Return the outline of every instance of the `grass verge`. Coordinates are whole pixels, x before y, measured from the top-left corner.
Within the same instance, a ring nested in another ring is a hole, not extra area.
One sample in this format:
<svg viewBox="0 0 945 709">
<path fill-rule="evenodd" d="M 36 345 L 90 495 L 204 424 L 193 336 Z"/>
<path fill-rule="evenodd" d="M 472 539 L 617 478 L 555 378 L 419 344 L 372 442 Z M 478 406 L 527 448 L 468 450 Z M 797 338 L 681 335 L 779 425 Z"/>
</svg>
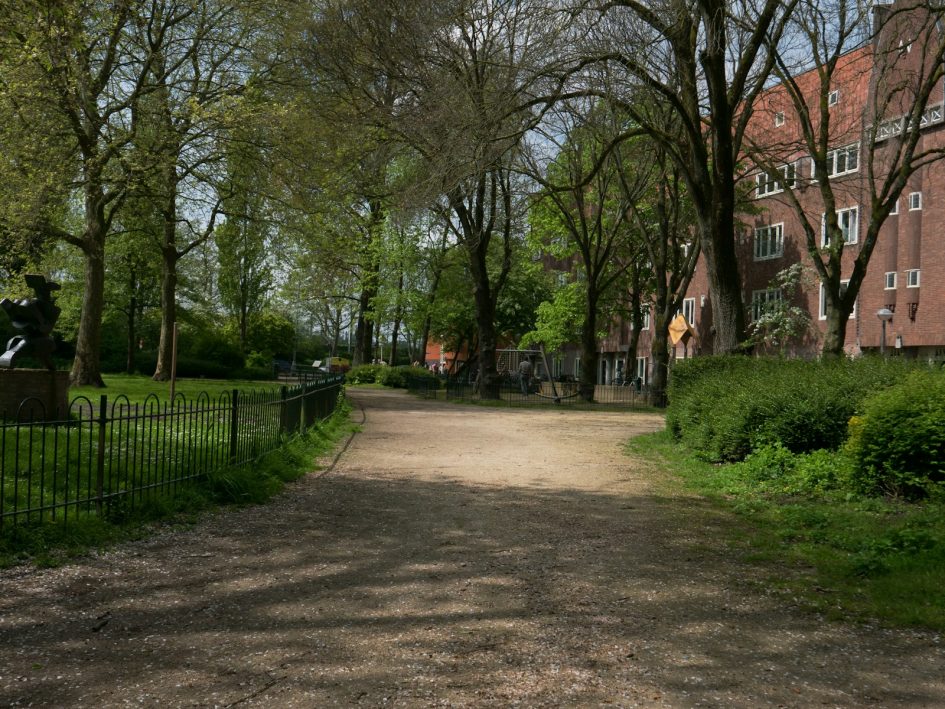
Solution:
<svg viewBox="0 0 945 709">
<path fill-rule="evenodd" d="M 107 374 L 102 377 L 106 385 L 105 389 L 89 386 L 71 387 L 69 391 L 70 400 L 78 396 L 84 396 L 96 403 L 102 394 L 106 394 L 111 402 L 117 395 L 124 395 L 133 403 L 142 401 L 149 395 L 153 394 L 163 401 L 169 398 L 170 382 L 157 382 L 143 375 Z M 254 390 L 270 390 L 279 388 L 282 383 L 274 380 L 257 381 L 245 380 L 227 380 L 183 378 L 175 382 L 175 392 L 183 395 L 188 400 L 196 397 L 201 393 L 206 393 L 213 399 L 224 393 L 229 393 L 236 389 L 245 392 Z"/>
<path fill-rule="evenodd" d="M 289 483 L 316 469 L 316 459 L 332 450 L 355 426 L 350 420 L 351 407 L 346 399 L 342 399 L 332 416 L 310 428 L 305 434 L 288 439 L 284 445 L 253 464 L 220 470 L 204 478 L 178 488 L 173 496 L 154 496 L 130 511 L 112 507 L 107 516 L 86 515 L 72 521 L 66 526 L 56 523 L 14 526 L 0 533 L 0 568 L 22 563 L 33 563 L 39 566 L 55 566 L 69 559 L 124 541 L 145 537 L 159 527 L 194 524 L 205 511 L 225 505 L 263 504 L 279 492 Z"/>
<path fill-rule="evenodd" d="M 714 465 L 701 460 L 677 443 L 668 431 L 636 437 L 628 443 L 628 452 L 672 472 L 686 488 L 697 492 L 745 523 L 731 525 L 729 542 L 745 550 L 749 559 L 769 567 L 768 584 L 774 588 L 829 618 L 876 620 L 893 627 L 920 627 L 945 632 L 945 506 L 940 503 L 907 503 L 900 500 L 862 497 L 845 493 L 826 493 L 816 496 L 789 495 L 741 475 L 737 465 Z"/>
</svg>

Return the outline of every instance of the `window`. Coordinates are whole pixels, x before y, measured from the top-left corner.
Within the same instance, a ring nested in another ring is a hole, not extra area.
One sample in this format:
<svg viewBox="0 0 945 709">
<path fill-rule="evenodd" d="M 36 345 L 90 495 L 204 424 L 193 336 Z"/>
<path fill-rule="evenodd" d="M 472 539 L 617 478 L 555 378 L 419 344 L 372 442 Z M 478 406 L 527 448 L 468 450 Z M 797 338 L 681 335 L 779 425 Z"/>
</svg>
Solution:
<svg viewBox="0 0 945 709">
<path fill-rule="evenodd" d="M 820 294 L 819 317 L 820 320 L 825 320 L 827 313 L 827 301 L 824 283 L 821 283 L 820 288 Z M 845 293 L 849 280 L 849 279 L 840 281 L 840 287 L 841 293 Z M 854 303 L 854 306 L 848 319 L 852 319 L 856 316 L 857 304 Z"/>
<path fill-rule="evenodd" d="M 899 213 L 899 203 L 897 199 L 893 204 L 893 206 L 889 214 L 892 215 L 898 215 Z"/>
<path fill-rule="evenodd" d="M 826 156 L 826 164 L 828 177 L 833 177 L 854 172 L 858 170 L 858 161 L 859 143 L 853 144 L 829 151 Z"/>
<path fill-rule="evenodd" d="M 581 376 L 581 357 L 576 357 L 574 361 L 574 375 L 575 379 L 580 380 Z"/>
<path fill-rule="evenodd" d="M 636 360 L 636 376 L 644 386 L 648 383 L 648 358 L 644 357 L 638 357 Z"/>
<path fill-rule="evenodd" d="M 774 116 L 774 123 L 775 127 L 779 127 L 783 125 L 785 121 L 785 117 L 783 112 L 776 112 Z"/>
<path fill-rule="evenodd" d="M 912 269 L 905 272 L 906 276 L 906 284 L 907 288 L 918 288 L 920 285 L 920 269 Z"/>
<path fill-rule="evenodd" d="M 907 128 L 907 116 L 901 116 L 881 122 L 876 129 L 875 141 L 879 142 L 885 140 L 890 137 L 901 133 Z M 943 121 L 943 105 L 939 104 L 928 108 L 922 113 L 918 127 L 923 128 Z"/>
<path fill-rule="evenodd" d="M 876 131 L 876 140 L 877 142 L 885 140 L 891 136 L 900 134 L 904 128 L 905 122 L 903 117 L 892 119 L 880 123 Z"/>
<path fill-rule="evenodd" d="M 943 105 L 939 104 L 940 105 L 933 106 L 924 111 L 920 119 L 920 127 L 925 127 L 932 124 L 941 122 L 943 118 Z"/>
<path fill-rule="evenodd" d="M 691 326 L 695 321 L 695 298 L 688 298 L 683 301 L 682 312 L 687 321 Z"/>
<path fill-rule="evenodd" d="M 641 328 L 641 331 L 650 330 L 650 312 L 648 307 L 643 313 L 643 320 Z"/>
<path fill-rule="evenodd" d="M 833 106 L 839 103 L 840 94 L 839 90 L 834 90 L 829 92 L 828 97 L 828 106 Z"/>
<path fill-rule="evenodd" d="M 897 272 L 886 272 L 884 279 L 884 290 L 895 290 L 897 287 Z"/>
<path fill-rule="evenodd" d="M 783 255 L 783 224 L 777 224 L 769 226 L 755 229 L 754 256 L 754 260 L 764 260 L 776 258 Z"/>
<path fill-rule="evenodd" d="M 922 209 L 922 192 L 911 192 L 908 198 L 910 211 L 916 211 Z"/>
<path fill-rule="evenodd" d="M 776 304 L 781 302 L 782 298 L 782 292 L 780 288 L 775 289 L 757 290 L 752 292 L 752 320 L 757 321 Z"/>
<path fill-rule="evenodd" d="M 844 244 L 855 244 L 858 240 L 858 207 L 853 207 L 837 210 L 837 222 L 842 235 Z M 829 239 L 826 232 L 826 219 L 824 214 L 822 217 L 822 246 L 829 246 Z"/>
<path fill-rule="evenodd" d="M 756 195 L 760 197 L 782 192 L 785 187 L 792 188 L 796 185 L 796 163 L 789 163 L 775 170 L 781 176 L 776 179 L 771 177 L 768 173 L 760 173 L 756 175 Z"/>
</svg>

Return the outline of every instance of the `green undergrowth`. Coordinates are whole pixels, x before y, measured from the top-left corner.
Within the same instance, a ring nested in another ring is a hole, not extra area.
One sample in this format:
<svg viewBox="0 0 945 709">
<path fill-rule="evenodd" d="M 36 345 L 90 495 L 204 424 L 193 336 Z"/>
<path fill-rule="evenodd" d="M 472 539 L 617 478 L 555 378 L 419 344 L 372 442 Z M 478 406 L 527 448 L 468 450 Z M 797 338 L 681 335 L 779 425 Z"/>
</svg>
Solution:
<svg viewBox="0 0 945 709">
<path fill-rule="evenodd" d="M 111 505 L 102 516 L 89 514 L 70 519 L 67 525 L 57 523 L 25 524 L 0 530 L 0 568 L 26 562 L 44 566 L 55 566 L 69 559 L 121 542 L 144 537 L 161 528 L 193 524 L 207 511 L 226 505 L 248 505 L 265 503 L 291 483 L 315 469 L 316 459 L 332 450 L 354 427 L 350 420 L 351 406 L 343 397 L 332 416 L 309 429 L 306 433 L 287 439 L 284 445 L 250 465 L 223 469 L 186 485 L 179 486 L 172 495 L 155 496 L 138 503 L 131 509 L 122 505 Z"/>
<path fill-rule="evenodd" d="M 775 448 L 763 450 L 758 458 L 735 464 L 713 464 L 700 458 L 675 441 L 669 431 L 636 437 L 627 445 L 629 453 L 673 472 L 682 485 L 703 495 L 731 515 L 731 524 L 725 527 L 730 542 L 770 570 L 768 585 L 829 618 L 876 620 L 892 626 L 921 627 L 945 632 L 945 506 L 941 499 L 910 503 L 898 498 L 860 496 L 836 487 L 833 482 L 852 464 L 839 453 L 816 452 L 813 456 L 792 456 Z"/>
</svg>

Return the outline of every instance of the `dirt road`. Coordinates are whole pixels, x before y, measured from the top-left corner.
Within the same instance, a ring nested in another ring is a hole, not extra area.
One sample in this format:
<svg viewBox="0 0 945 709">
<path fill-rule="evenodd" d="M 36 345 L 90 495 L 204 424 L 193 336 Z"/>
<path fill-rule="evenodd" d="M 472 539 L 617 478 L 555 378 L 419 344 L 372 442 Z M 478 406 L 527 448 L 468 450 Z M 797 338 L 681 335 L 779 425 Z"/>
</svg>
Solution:
<svg viewBox="0 0 945 709">
<path fill-rule="evenodd" d="M 366 416 L 365 425 L 329 473 L 309 476 L 268 506 L 219 512 L 191 529 L 168 532 L 59 569 L 0 571 L 0 705 L 77 706 L 665 706 L 678 707 L 945 706 L 945 651 L 937 635 L 827 623 L 763 591 L 755 571 L 735 560 L 717 541 L 718 520 L 707 505 L 653 483 L 653 473 L 620 452 L 627 436 L 663 425 L 657 416 L 625 413 L 499 410 L 429 403 L 390 391 L 356 390 L 351 394 Z"/>
</svg>

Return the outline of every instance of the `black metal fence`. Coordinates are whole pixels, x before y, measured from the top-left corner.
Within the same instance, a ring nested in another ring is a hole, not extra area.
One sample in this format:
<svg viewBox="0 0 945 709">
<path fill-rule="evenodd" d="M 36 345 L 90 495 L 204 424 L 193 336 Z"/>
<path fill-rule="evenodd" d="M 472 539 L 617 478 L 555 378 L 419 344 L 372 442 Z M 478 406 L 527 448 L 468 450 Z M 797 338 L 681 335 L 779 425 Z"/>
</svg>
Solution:
<svg viewBox="0 0 945 709">
<path fill-rule="evenodd" d="M 230 466 L 246 465 L 282 445 L 287 435 L 303 431 L 334 412 L 344 379 L 339 375 L 323 375 L 321 379 L 275 390 L 244 393 L 234 389 L 213 399 L 205 393 L 188 401 L 180 394 L 171 401 L 160 401 L 154 394 L 137 404 L 122 395 L 110 402 L 103 394 L 97 403 L 83 396 L 73 400 L 67 415 L 56 421 L 0 420 L 0 526 L 54 520 L 65 524 L 78 515 L 95 514 L 105 516 L 134 508 L 150 497 L 173 495 L 181 484 Z"/>
<path fill-rule="evenodd" d="M 646 387 L 632 384 L 618 385 L 595 385 L 593 401 L 589 402 L 579 395 L 578 383 L 572 380 L 555 381 L 532 379 L 525 386 L 515 374 L 505 377 L 490 391 L 484 392 L 477 382 L 466 378 L 409 377 L 407 382 L 408 390 L 424 398 L 471 402 L 490 401 L 513 406 L 538 406 L 542 405 L 580 407 L 610 406 L 632 408 L 645 408 L 653 406 L 651 391 Z M 665 405 L 665 397 L 659 397 L 658 404 Z"/>
</svg>

